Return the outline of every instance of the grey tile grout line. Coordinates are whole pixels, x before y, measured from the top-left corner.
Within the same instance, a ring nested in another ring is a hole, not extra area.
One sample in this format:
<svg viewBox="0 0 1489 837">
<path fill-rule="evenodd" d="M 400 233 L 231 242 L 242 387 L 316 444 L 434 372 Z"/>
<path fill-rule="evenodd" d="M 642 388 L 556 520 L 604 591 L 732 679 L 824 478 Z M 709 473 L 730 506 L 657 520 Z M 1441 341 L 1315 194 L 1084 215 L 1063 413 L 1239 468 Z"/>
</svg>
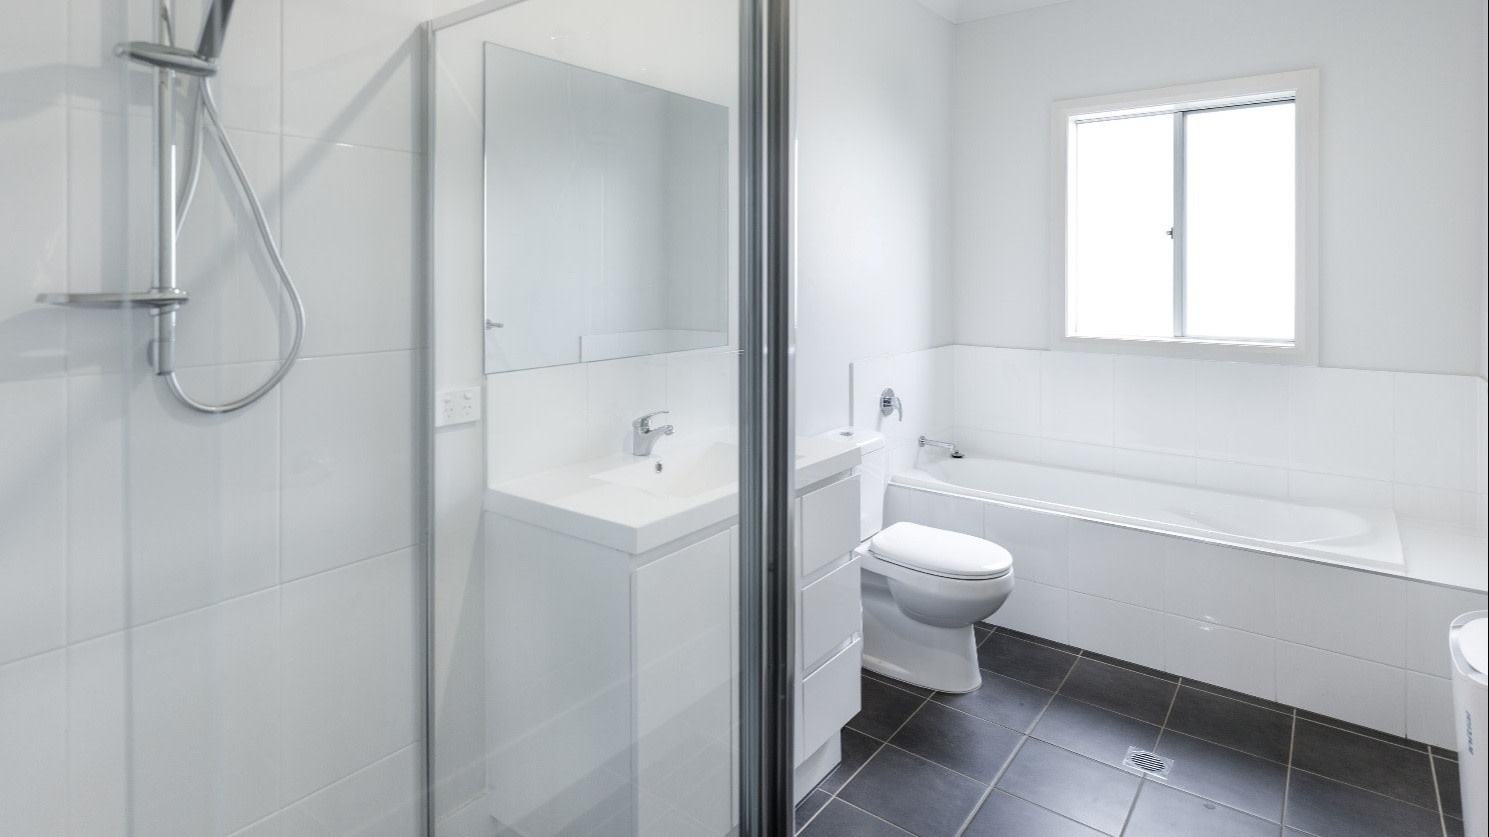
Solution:
<svg viewBox="0 0 1489 837">
<path fill-rule="evenodd" d="M 1297 711 L 1295 708 L 1292 713 L 1292 721 L 1290 731 L 1288 757 L 1286 766 L 1282 809 L 1280 815 L 1282 829 L 1280 833 L 1285 834 L 1288 827 L 1287 823 L 1293 773 L 1293 760 L 1297 728 Z"/>
<path fill-rule="evenodd" d="M 888 739 L 893 737 L 897 733 L 920 711 L 936 692 L 932 691 L 930 695 L 923 697 L 920 704 L 910 713 L 906 717 L 904 721 L 892 731 L 886 739 L 878 739 L 872 736 L 857 730 L 852 731 L 878 742 L 878 746 L 875 748 L 858 768 L 854 770 L 852 774 L 839 786 L 838 790 L 830 793 L 828 802 L 824 803 L 823 807 L 804 824 L 796 827 L 793 833 L 800 833 L 825 810 L 832 801 L 839 799 L 839 793 L 849 785 L 869 763 L 876 756 L 887 746 L 891 746 Z M 865 811 L 869 815 L 888 823 L 888 821 L 874 815 L 871 812 Z M 846 804 L 859 809 L 864 810 L 845 800 L 841 800 Z M 900 689 L 900 691 L 919 697 L 919 695 Z M 815 791 L 820 787 L 820 780 L 817 786 L 812 789 Z M 927 759 L 924 759 L 932 764 L 938 764 Z M 844 729 L 851 729 L 851 727 L 844 726 Z M 891 687 L 898 688 L 890 684 L 886 684 Z M 810 791 L 806 796 L 810 796 Z M 900 828 L 896 824 L 895 828 Z M 872 677 L 868 679 L 876 679 Z M 888 824 L 894 825 L 892 822 Z M 895 749 L 902 749 L 897 747 Z M 912 833 L 907 831 L 906 833 Z"/>
<path fill-rule="evenodd" d="M 1161 743 L 1174 707 L 1177 702 L 1182 681 L 1182 677 L 1179 682 L 1174 683 L 1174 688 L 1163 720 L 1158 726 L 1158 732 L 1154 745 L 1154 752 L 1157 752 Z M 1138 788 L 1130 803 L 1122 825 L 1118 833 L 1125 834 L 1142 793 L 1149 783 L 1150 777 L 1140 774 Z M 1205 800 L 1216 804 L 1222 804 L 1211 800 Z"/>
<path fill-rule="evenodd" d="M 1447 837 L 1446 824 L 1446 815 L 1443 802 L 1441 788 L 1437 776 L 1437 767 L 1436 760 L 1431 754 L 1429 749 L 1428 760 L 1429 758 L 1429 768 L 1432 779 L 1434 791 L 1434 797 L 1437 802 L 1440 826 L 1443 833 L 1443 837 Z"/>
<path fill-rule="evenodd" d="M 962 824 L 954 833 L 954 837 L 963 837 L 964 833 L 981 810 L 1003 776 L 1021 752 L 1023 748 L 1032 737 L 1032 731 L 1036 728 L 1075 668 L 1074 662 L 1054 690 L 1050 690 L 1050 697 L 1028 728 L 1022 735 L 1018 744 L 987 786 L 982 795 L 965 818 Z M 976 646 L 980 648 L 982 643 L 992 636 L 991 632 Z M 1049 810 L 1027 800 L 1023 800 L 1044 810 Z M 1051 812 L 1063 817 L 1059 812 Z"/>
</svg>

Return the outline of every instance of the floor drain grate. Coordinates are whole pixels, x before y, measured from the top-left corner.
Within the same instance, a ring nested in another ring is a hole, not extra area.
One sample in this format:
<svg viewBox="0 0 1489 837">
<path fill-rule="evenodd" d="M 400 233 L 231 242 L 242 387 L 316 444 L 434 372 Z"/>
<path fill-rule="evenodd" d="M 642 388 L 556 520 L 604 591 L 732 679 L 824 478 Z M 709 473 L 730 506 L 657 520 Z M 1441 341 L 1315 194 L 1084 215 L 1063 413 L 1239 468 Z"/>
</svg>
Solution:
<svg viewBox="0 0 1489 837">
<path fill-rule="evenodd" d="M 1160 778 L 1167 779 L 1173 764 L 1172 759 L 1162 757 L 1150 751 L 1134 747 L 1129 747 L 1122 765 Z"/>
</svg>

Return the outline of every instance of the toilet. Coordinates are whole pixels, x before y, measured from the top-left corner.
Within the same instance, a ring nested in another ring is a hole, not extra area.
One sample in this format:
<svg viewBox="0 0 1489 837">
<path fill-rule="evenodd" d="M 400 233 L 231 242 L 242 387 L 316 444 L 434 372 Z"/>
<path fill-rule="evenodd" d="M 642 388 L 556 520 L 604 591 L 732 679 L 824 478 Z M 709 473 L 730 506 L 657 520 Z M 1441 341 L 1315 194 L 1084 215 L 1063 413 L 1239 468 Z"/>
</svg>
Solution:
<svg viewBox="0 0 1489 837">
<path fill-rule="evenodd" d="M 1014 587 L 1013 558 L 1006 549 L 983 538 L 908 522 L 897 522 L 881 529 L 888 475 L 882 443 L 863 446 L 861 540 L 856 553 L 862 561 L 863 667 L 886 677 L 928 689 L 952 693 L 974 692 L 981 684 L 973 625 L 992 615 L 1006 600 Z M 878 436 L 872 431 L 843 429 L 834 435 Z"/>
</svg>

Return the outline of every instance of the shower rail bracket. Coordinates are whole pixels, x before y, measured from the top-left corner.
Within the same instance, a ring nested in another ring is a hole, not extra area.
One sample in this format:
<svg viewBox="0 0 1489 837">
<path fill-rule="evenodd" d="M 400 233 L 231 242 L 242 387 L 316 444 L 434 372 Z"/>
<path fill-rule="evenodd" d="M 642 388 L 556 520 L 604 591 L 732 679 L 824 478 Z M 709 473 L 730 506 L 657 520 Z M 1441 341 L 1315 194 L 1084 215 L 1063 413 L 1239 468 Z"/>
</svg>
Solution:
<svg viewBox="0 0 1489 837">
<path fill-rule="evenodd" d="M 189 301 L 190 296 L 187 291 L 179 289 L 154 289 L 140 292 L 49 293 L 41 293 L 35 299 L 40 303 L 72 308 L 98 309 L 142 308 L 151 309 L 174 309 Z"/>
</svg>

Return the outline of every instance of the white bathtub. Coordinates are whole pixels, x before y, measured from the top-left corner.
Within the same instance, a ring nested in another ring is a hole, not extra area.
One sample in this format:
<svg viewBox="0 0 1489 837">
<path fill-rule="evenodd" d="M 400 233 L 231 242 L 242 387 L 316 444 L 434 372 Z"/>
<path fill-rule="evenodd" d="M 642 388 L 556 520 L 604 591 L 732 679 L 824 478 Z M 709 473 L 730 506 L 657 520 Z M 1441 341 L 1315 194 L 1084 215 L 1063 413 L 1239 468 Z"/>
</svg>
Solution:
<svg viewBox="0 0 1489 837">
<path fill-rule="evenodd" d="M 1389 510 L 1332 508 L 1236 494 L 1188 486 L 997 459 L 967 457 L 963 459 L 942 459 L 893 475 L 891 484 L 957 495 L 1215 543 L 1394 574 L 1404 574 L 1405 566 L 1395 515 Z"/>
</svg>

